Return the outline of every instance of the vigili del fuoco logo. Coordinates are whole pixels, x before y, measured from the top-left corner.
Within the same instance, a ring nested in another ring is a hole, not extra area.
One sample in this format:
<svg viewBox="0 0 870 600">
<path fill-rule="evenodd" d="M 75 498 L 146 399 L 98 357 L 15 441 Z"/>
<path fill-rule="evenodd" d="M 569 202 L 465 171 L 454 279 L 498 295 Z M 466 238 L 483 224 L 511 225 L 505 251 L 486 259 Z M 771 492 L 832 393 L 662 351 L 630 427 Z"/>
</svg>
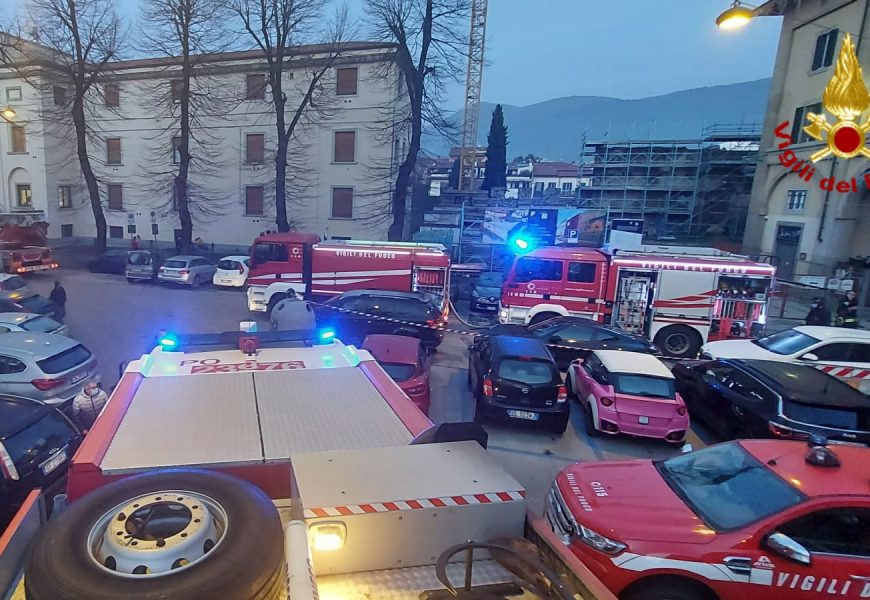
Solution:
<svg viewBox="0 0 870 600">
<path fill-rule="evenodd" d="M 834 73 L 823 93 L 822 104 L 826 112 L 831 114 L 835 119 L 832 123 L 825 114 L 807 113 L 806 118 L 808 124 L 803 127 L 803 131 L 812 138 L 825 144 L 823 148 L 813 153 L 807 161 L 799 159 L 789 147 L 794 143 L 790 135 L 786 132 L 790 125 L 788 121 L 781 123 L 775 130 L 775 136 L 784 140 L 778 146 L 780 163 L 806 181 L 811 181 L 816 172 L 813 164 L 831 155 L 843 159 L 850 159 L 862 156 L 870 159 L 870 151 L 866 144 L 866 136 L 870 128 L 870 115 L 860 124 L 860 118 L 870 105 L 870 93 L 864 81 L 862 71 L 851 36 L 846 33 L 836 63 Z M 843 192 L 858 192 L 856 177 L 847 180 L 838 180 L 834 177 L 820 178 L 819 185 L 821 190 Z M 870 188 L 870 173 L 864 173 L 865 182 Z"/>
</svg>

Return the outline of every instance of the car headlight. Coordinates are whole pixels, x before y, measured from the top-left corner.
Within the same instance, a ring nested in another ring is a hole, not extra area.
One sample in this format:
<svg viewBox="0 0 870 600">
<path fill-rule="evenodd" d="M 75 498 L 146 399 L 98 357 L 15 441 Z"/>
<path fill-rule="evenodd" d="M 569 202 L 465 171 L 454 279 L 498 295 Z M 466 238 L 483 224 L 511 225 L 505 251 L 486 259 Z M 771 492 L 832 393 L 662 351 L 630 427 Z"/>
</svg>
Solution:
<svg viewBox="0 0 870 600">
<path fill-rule="evenodd" d="M 473 289 L 472 292 L 472 297 L 475 298 L 479 298 L 480 296 L 479 291 L 478 293 L 477 289 Z"/>
<path fill-rule="evenodd" d="M 589 546 L 595 549 L 608 554 L 614 555 L 619 553 L 626 549 L 626 545 L 620 542 L 611 539 L 596 532 L 581 524 L 578 524 L 579 528 L 577 537 Z"/>
</svg>

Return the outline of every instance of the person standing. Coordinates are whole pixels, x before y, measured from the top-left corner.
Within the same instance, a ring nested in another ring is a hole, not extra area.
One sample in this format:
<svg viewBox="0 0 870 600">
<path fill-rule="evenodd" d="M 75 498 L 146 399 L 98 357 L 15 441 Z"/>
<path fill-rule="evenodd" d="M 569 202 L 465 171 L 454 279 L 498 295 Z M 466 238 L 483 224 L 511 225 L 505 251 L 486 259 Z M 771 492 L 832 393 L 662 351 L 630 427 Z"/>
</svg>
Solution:
<svg viewBox="0 0 870 600">
<path fill-rule="evenodd" d="M 90 380 L 84 386 L 79 394 L 73 399 L 72 408 L 73 419 L 84 434 L 89 430 L 107 402 L 108 397 L 105 391 L 100 388 L 96 380 Z"/>
<path fill-rule="evenodd" d="M 54 314 L 54 319 L 63 324 L 66 312 L 65 307 L 67 300 L 67 295 L 65 290 L 60 281 L 55 281 L 54 286 L 49 296 L 49 298 L 56 306 Z"/>
<path fill-rule="evenodd" d="M 837 310 L 837 326 L 849 328 L 857 328 L 858 324 L 857 310 L 858 308 L 857 295 L 854 290 L 849 290 L 843 299 L 839 304 Z"/>
<path fill-rule="evenodd" d="M 805 319 L 805 325 L 824 326 L 830 326 L 831 320 L 831 316 L 830 312 L 826 307 L 826 302 L 824 298 L 820 297 L 815 297 L 812 302 L 810 310 Z"/>
</svg>

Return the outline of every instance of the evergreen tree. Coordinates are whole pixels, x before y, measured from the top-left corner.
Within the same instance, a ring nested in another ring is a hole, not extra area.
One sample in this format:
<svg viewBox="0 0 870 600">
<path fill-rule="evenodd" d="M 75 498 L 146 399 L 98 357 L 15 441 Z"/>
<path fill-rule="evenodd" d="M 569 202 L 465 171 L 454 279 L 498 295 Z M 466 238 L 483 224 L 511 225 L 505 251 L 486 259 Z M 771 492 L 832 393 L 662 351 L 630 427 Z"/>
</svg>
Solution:
<svg viewBox="0 0 870 600">
<path fill-rule="evenodd" d="M 507 136 L 507 128 L 504 123 L 502 107 L 499 103 L 493 111 L 488 137 L 484 178 L 481 189 L 506 188 L 506 154 L 508 141 Z"/>
<path fill-rule="evenodd" d="M 459 186 L 460 163 L 460 159 L 456 158 L 453 163 L 449 172 L 448 185 L 449 189 L 457 190 Z"/>
</svg>

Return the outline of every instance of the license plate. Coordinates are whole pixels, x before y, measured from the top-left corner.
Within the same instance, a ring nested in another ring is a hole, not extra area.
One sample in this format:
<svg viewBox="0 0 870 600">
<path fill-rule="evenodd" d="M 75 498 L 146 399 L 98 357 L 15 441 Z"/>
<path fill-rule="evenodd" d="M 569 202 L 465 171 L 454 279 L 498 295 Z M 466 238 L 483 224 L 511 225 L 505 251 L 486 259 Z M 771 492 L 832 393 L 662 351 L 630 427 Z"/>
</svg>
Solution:
<svg viewBox="0 0 870 600">
<path fill-rule="evenodd" d="M 535 421 L 539 420 L 540 416 L 539 413 L 527 411 L 513 410 L 508 410 L 507 413 L 509 417 L 527 420 Z"/>
<path fill-rule="evenodd" d="M 45 267 L 39 266 L 26 266 L 28 267 L 23 267 L 16 270 L 27 272 L 30 272 L 43 269 Z"/>
<path fill-rule="evenodd" d="M 66 449 L 62 449 L 55 454 L 40 465 L 40 467 L 44 475 L 47 475 L 56 469 L 67 460 L 67 456 Z"/>
<path fill-rule="evenodd" d="M 645 416 L 639 416 L 639 424 L 649 424 L 649 417 Z"/>
<path fill-rule="evenodd" d="M 229 285 L 233 283 L 233 280 L 223 279 L 222 278 L 221 283 Z"/>
</svg>

